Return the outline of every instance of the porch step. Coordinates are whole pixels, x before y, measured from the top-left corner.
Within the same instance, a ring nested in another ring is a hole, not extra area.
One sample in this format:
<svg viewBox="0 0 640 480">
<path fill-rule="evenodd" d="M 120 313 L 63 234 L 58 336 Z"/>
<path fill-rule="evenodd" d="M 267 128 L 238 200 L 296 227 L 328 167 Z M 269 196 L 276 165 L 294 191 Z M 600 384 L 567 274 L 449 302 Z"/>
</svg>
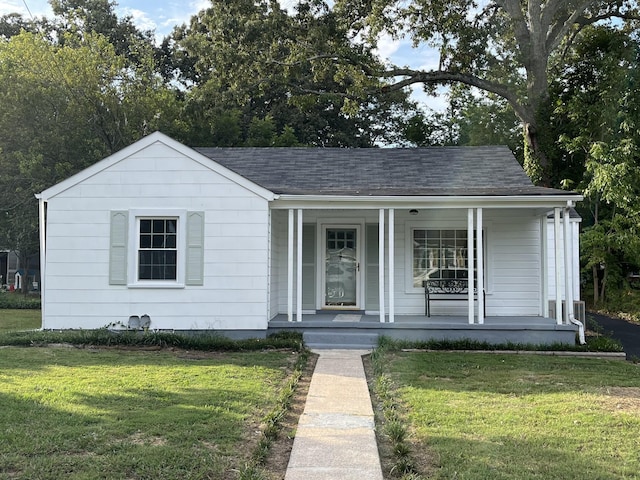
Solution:
<svg viewBox="0 0 640 480">
<path fill-rule="evenodd" d="M 308 348 L 321 349 L 371 349 L 377 347 L 379 335 L 375 333 L 341 332 L 340 331 L 328 332 L 320 332 L 308 331 L 303 333 L 303 339 L 305 344 Z"/>
</svg>

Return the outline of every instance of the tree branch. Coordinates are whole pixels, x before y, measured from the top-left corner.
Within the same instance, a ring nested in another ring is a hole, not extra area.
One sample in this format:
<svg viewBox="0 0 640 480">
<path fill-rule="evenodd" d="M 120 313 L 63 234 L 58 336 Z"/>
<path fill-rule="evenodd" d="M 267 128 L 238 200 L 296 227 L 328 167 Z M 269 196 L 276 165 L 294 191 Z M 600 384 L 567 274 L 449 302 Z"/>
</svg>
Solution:
<svg viewBox="0 0 640 480">
<path fill-rule="evenodd" d="M 527 60 L 530 56 L 531 33 L 525 17 L 522 11 L 520 0 L 496 0 L 495 2 L 499 7 L 503 8 L 510 18 L 511 18 L 515 36 L 521 53 Z"/>
<path fill-rule="evenodd" d="M 474 75 L 455 72 L 441 71 L 422 71 L 405 68 L 396 68 L 384 72 L 382 76 L 387 78 L 392 77 L 407 77 L 392 84 L 384 87 L 390 91 L 395 91 L 416 83 L 434 84 L 439 83 L 446 84 L 454 82 L 476 87 L 482 90 L 493 93 L 507 100 L 514 109 L 515 113 L 522 121 L 527 123 L 531 121 L 530 116 L 525 107 L 518 100 L 517 94 L 505 85 L 480 78 Z"/>
<path fill-rule="evenodd" d="M 546 47 L 547 52 L 551 52 L 556 49 L 561 42 L 568 34 L 570 30 L 575 24 L 579 18 L 581 18 L 584 12 L 595 0 L 586 0 L 579 4 L 575 9 L 571 15 L 564 15 L 564 18 L 558 21 L 552 27 L 549 23 L 550 29 L 547 34 Z"/>
</svg>

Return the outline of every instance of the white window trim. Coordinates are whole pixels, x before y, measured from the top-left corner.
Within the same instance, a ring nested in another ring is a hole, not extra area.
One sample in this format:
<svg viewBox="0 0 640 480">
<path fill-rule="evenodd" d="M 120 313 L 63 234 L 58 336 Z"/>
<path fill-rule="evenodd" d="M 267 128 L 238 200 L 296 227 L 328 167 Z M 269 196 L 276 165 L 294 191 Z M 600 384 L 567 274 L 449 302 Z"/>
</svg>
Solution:
<svg viewBox="0 0 640 480">
<path fill-rule="evenodd" d="M 180 209 L 134 209 L 129 211 L 129 241 L 128 258 L 130 259 L 128 263 L 128 282 L 127 286 L 130 288 L 185 288 L 186 266 L 186 254 L 187 248 L 186 239 L 187 211 Z M 139 230 L 139 220 L 142 219 L 153 218 L 162 219 L 175 218 L 178 220 L 177 225 L 177 265 L 176 280 L 138 280 Z"/>
<path fill-rule="evenodd" d="M 413 286 L 413 229 L 434 230 L 467 230 L 467 224 L 463 221 L 448 222 L 440 220 L 434 221 L 410 221 L 405 223 L 405 293 L 410 294 L 424 294 L 424 288 Z M 483 232 L 484 236 L 483 247 L 484 266 L 485 292 L 490 295 L 493 286 L 491 273 L 493 270 L 493 264 L 488 245 L 488 233 L 491 223 L 485 221 L 483 224 Z"/>
</svg>

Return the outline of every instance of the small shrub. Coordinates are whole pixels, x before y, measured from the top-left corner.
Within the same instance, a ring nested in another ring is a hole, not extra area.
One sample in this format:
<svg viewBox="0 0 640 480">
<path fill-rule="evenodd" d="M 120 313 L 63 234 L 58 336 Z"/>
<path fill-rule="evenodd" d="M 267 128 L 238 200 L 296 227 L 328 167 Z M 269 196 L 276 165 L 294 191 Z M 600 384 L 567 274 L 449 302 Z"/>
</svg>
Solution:
<svg viewBox="0 0 640 480">
<path fill-rule="evenodd" d="M 623 348 L 621 344 L 616 340 L 609 337 L 603 336 L 596 336 L 587 338 L 587 347 L 588 351 L 595 352 L 623 352 Z"/>
<path fill-rule="evenodd" d="M 66 343 L 76 345 L 116 346 L 156 346 L 164 348 L 171 347 L 204 351 L 252 351 L 270 349 L 292 349 L 296 351 L 303 351 L 301 334 L 296 337 L 290 336 L 286 338 L 272 337 L 260 339 L 233 340 L 221 335 L 210 334 L 194 335 L 183 335 L 174 333 L 156 332 L 146 332 L 126 330 L 116 332 L 104 329 L 22 332 L 8 332 L 0 334 L 0 344 L 20 346 L 41 345 L 55 343 Z"/>
<path fill-rule="evenodd" d="M 0 309 L 41 309 L 41 300 L 39 296 L 29 296 L 16 292 L 0 292 Z"/>
<path fill-rule="evenodd" d="M 403 424 L 399 421 L 395 420 L 387 423 L 384 428 L 386 435 L 395 443 L 400 443 L 405 441 L 406 437 L 406 429 Z"/>
<path fill-rule="evenodd" d="M 387 338 L 382 339 L 379 343 L 379 348 L 383 348 L 391 351 L 405 349 L 438 350 L 454 350 L 463 351 L 467 350 L 480 351 L 493 351 L 497 350 L 514 351 L 563 351 L 586 352 L 622 352 L 622 347 L 618 342 L 608 337 L 592 337 L 587 340 L 587 345 L 569 344 L 562 344 L 558 343 L 539 345 L 535 344 L 515 343 L 494 344 L 490 343 L 467 339 L 453 340 L 440 340 L 410 341 L 402 340 L 398 341 Z"/>
</svg>

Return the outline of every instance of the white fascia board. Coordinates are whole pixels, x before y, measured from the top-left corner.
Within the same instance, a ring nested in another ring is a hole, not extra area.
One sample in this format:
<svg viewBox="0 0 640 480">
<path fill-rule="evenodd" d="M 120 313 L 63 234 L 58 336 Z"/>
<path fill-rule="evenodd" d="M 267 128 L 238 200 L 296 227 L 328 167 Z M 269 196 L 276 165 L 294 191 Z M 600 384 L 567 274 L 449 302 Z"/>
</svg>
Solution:
<svg viewBox="0 0 640 480">
<path fill-rule="evenodd" d="M 271 204 L 271 209 L 287 209 L 291 208 L 314 209 L 360 209 L 397 208 L 437 208 L 441 209 L 452 208 L 478 208 L 553 208 L 557 207 L 574 206 L 576 202 L 583 200 L 581 195 L 568 193 L 564 195 L 476 196 L 370 196 L 366 197 L 348 196 L 330 196 L 278 195 Z"/>
<path fill-rule="evenodd" d="M 156 143 L 160 143 L 170 148 L 243 187 L 268 201 L 274 200 L 274 193 L 250 181 L 194 150 L 160 132 L 155 132 L 101 160 L 59 183 L 34 196 L 39 199 L 48 200 L 77 185 L 123 160 Z"/>
</svg>

